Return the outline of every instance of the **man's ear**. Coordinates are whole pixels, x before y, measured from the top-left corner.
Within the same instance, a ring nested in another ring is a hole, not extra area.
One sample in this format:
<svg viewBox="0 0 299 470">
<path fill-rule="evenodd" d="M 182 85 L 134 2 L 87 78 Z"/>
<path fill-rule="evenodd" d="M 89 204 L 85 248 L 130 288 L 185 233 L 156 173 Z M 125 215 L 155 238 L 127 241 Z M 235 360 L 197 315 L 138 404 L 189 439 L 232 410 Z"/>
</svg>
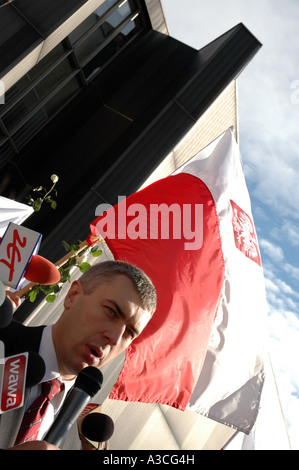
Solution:
<svg viewBox="0 0 299 470">
<path fill-rule="evenodd" d="M 67 309 L 71 307 L 76 300 L 78 296 L 78 295 L 82 293 L 82 288 L 81 284 L 77 279 L 75 282 L 74 280 L 66 295 L 64 301 L 64 305 L 65 309 Z"/>
</svg>

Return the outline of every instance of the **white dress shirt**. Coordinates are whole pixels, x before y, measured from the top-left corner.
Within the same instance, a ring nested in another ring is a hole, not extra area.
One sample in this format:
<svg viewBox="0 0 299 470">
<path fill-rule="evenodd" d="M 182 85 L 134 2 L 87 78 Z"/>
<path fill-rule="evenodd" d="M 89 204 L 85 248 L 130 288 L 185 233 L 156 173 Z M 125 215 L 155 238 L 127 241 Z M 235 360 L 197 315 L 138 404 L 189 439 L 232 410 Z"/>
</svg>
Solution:
<svg viewBox="0 0 299 470">
<path fill-rule="evenodd" d="M 27 405 L 27 409 L 41 393 L 41 383 L 56 378 L 58 378 L 65 385 L 64 390 L 54 397 L 49 406 L 45 417 L 40 428 L 37 438 L 38 440 L 42 440 L 56 418 L 59 411 L 68 392 L 76 380 L 66 381 L 62 380 L 59 373 L 56 355 L 52 337 L 52 325 L 51 325 L 44 328 L 40 345 L 39 354 L 45 362 L 46 369 L 44 377 L 40 383 L 32 387 Z"/>
</svg>

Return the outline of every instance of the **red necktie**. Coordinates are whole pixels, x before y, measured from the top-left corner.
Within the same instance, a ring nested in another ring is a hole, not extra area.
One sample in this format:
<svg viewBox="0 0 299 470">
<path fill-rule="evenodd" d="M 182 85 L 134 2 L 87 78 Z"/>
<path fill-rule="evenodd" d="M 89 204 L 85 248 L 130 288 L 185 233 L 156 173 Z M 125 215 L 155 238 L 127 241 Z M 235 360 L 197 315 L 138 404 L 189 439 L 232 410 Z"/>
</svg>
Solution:
<svg viewBox="0 0 299 470">
<path fill-rule="evenodd" d="M 40 396 L 36 399 L 25 413 L 23 418 L 19 432 L 14 445 L 16 445 L 32 440 L 30 441 L 36 440 L 42 421 L 45 416 L 46 412 L 51 401 L 59 392 L 63 390 L 64 386 L 58 379 L 53 379 L 49 381 L 42 383 L 42 392 Z"/>
</svg>

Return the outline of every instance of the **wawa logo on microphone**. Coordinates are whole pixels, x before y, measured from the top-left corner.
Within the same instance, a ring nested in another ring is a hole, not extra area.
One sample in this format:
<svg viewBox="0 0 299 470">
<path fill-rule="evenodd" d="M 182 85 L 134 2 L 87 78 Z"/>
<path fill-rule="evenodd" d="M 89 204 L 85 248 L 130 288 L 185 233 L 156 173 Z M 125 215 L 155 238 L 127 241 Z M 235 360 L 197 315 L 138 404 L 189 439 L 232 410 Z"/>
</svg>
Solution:
<svg viewBox="0 0 299 470">
<path fill-rule="evenodd" d="M 144 205 L 139 203 L 127 204 L 126 196 L 118 196 L 117 212 L 114 205 L 106 204 L 101 204 L 96 208 L 95 215 L 98 217 L 96 225 L 96 230 L 103 238 L 107 237 L 111 239 L 124 239 L 128 238 L 132 240 L 141 239 L 145 239 L 184 240 L 184 250 L 197 250 L 201 248 L 203 243 L 203 204 L 182 204 L 174 203 L 170 205 L 165 203 Z"/>
<path fill-rule="evenodd" d="M 8 357 L 7 359 L 1 360 L 0 366 L 1 376 L 0 393 L 1 391 L 0 414 L 20 407 L 23 405 L 24 397 L 25 383 L 27 368 L 28 352 Z"/>
</svg>

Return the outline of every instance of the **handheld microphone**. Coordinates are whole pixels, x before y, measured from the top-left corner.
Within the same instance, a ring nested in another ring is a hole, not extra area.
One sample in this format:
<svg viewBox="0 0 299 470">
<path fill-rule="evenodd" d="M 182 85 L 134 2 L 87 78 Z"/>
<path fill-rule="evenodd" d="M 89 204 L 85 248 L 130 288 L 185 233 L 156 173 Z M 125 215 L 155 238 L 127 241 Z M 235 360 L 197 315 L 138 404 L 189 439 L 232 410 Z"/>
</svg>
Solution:
<svg viewBox="0 0 299 470">
<path fill-rule="evenodd" d="M 13 307 L 12 303 L 9 298 L 6 297 L 6 292 L 5 287 L 1 280 L 0 281 L 0 329 L 5 328 L 10 324 L 13 317 Z"/>
<path fill-rule="evenodd" d="M 110 416 L 105 414 L 99 413 L 94 412 L 89 414 L 83 418 L 81 425 L 81 432 L 85 438 L 86 438 L 90 441 L 93 441 L 99 443 L 103 442 L 108 441 L 114 432 L 114 423 Z"/>
<path fill-rule="evenodd" d="M 32 387 L 37 384 L 41 382 L 45 374 L 46 368 L 45 363 L 41 356 L 37 353 L 33 351 L 29 351 L 28 356 L 28 361 L 26 379 L 25 384 L 26 382 L 26 387 Z"/>
<path fill-rule="evenodd" d="M 57 267 L 52 263 L 48 260 L 39 255 L 33 255 L 25 271 L 24 276 L 26 280 L 40 284 L 46 285 L 50 285 L 59 282 L 60 278 L 60 273 Z"/>
<path fill-rule="evenodd" d="M 6 297 L 3 302 L 0 306 L 0 329 L 6 328 L 11 322 L 13 317 L 13 305 L 11 301 L 8 297 Z"/>
<path fill-rule="evenodd" d="M 59 446 L 67 433 L 85 407 L 88 402 L 101 388 L 103 380 L 103 376 L 100 370 L 94 367 L 90 366 L 83 369 L 78 375 L 73 388 L 62 407 L 62 408 L 57 418 L 43 439 L 53 445 Z"/>
</svg>

